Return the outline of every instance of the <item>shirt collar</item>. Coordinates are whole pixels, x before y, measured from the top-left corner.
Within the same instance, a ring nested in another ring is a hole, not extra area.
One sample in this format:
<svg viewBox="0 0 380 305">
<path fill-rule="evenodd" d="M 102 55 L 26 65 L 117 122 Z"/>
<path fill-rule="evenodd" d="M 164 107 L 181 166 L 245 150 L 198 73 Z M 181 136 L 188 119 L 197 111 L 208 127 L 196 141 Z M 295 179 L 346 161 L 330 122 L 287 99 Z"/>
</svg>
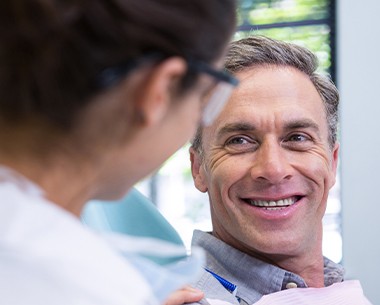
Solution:
<svg viewBox="0 0 380 305">
<path fill-rule="evenodd" d="M 298 275 L 265 262 L 240 251 L 232 247 L 208 233 L 196 230 L 193 235 L 192 246 L 196 245 L 205 249 L 207 253 L 207 267 L 219 275 L 238 286 L 238 292 L 249 304 L 255 302 L 263 295 L 273 293 L 287 288 L 287 283 L 294 283 L 298 287 L 307 287 L 305 281 Z M 343 280 L 343 268 L 325 257 L 324 262 L 325 285 L 328 286 L 332 284 Z"/>
</svg>

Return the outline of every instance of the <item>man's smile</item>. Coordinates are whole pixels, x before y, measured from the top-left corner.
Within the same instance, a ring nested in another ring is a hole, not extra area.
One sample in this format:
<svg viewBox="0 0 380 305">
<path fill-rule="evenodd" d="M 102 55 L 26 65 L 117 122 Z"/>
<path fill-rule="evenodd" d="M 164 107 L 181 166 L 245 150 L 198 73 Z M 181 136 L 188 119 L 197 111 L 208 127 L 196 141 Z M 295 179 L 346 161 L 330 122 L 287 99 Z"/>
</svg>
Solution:
<svg viewBox="0 0 380 305">
<path fill-rule="evenodd" d="M 302 198 L 302 196 L 292 196 L 290 197 L 277 200 L 266 200 L 246 199 L 242 199 L 246 202 L 251 205 L 256 207 L 260 207 L 269 210 L 276 210 L 285 208 L 290 206 L 294 204 Z"/>
</svg>

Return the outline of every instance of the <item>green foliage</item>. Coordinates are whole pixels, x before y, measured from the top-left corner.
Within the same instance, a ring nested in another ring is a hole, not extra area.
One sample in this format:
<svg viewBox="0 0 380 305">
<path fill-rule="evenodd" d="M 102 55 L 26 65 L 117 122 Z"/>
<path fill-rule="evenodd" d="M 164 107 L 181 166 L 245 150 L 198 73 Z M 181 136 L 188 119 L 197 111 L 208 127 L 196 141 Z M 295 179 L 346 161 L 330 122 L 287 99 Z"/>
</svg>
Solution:
<svg viewBox="0 0 380 305">
<path fill-rule="evenodd" d="M 253 0 L 241 0 L 239 10 L 240 21 L 241 23 L 254 25 L 296 21 L 307 20 L 317 20 L 327 18 L 329 14 L 328 8 L 329 2 L 328 0 Z"/>
<path fill-rule="evenodd" d="M 234 39 L 239 39 L 251 35 L 262 35 L 281 40 L 292 42 L 306 47 L 313 51 L 318 57 L 320 64 L 320 70 L 328 72 L 331 66 L 330 29 L 328 24 L 323 24 L 324 20 L 329 17 L 329 0 L 240 0 L 239 15 L 239 24 L 251 27 L 252 31 L 238 31 L 235 35 Z M 278 23 L 283 23 L 301 21 L 306 21 L 308 20 L 319 20 L 323 23 L 319 25 L 276 27 L 258 30 L 254 25 L 272 25 Z"/>
</svg>

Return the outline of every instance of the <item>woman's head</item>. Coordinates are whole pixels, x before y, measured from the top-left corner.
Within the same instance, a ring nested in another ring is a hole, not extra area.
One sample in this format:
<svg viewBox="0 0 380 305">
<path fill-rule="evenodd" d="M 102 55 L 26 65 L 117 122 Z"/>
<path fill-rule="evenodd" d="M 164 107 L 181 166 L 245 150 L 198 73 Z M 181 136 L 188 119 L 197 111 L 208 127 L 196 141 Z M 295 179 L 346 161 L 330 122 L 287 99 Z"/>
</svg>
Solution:
<svg viewBox="0 0 380 305">
<path fill-rule="evenodd" d="M 105 69 L 126 64 L 152 54 L 163 57 L 178 56 L 186 58 L 194 58 L 211 64 L 220 57 L 234 26 L 234 0 L 187 1 L 183 0 L 138 0 L 98 0 L 44 1 L 6 0 L 1 3 L 0 50 L 0 112 L 3 119 L 22 120 L 26 117 L 39 116 L 62 128 L 70 128 L 79 110 L 83 109 L 99 91 L 97 77 Z M 193 80 L 188 75 L 182 82 L 184 86 L 191 86 Z"/>
<path fill-rule="evenodd" d="M 134 149 L 133 153 L 124 154 L 114 151 L 114 166 L 136 178 L 140 178 L 156 167 L 190 137 L 199 119 L 201 93 L 205 93 L 214 79 L 202 69 L 194 68 L 193 62 L 215 67 L 220 62 L 235 25 L 235 0 L 70 0 L 66 1 L 50 0 L 3 0 L 0 6 L 0 140 L 8 145 L 0 150 L 0 154 L 7 150 L 21 152 L 33 151 L 35 155 L 54 155 L 59 150 L 67 154 L 76 154 L 96 159 L 102 150 L 111 150 L 113 144 Z M 122 157 L 143 167 L 132 174 L 133 170 L 117 163 Z M 12 130 L 12 136 L 19 136 L 13 142 L 6 130 Z M 109 169 L 104 175 L 110 175 L 113 169 Z"/>
</svg>

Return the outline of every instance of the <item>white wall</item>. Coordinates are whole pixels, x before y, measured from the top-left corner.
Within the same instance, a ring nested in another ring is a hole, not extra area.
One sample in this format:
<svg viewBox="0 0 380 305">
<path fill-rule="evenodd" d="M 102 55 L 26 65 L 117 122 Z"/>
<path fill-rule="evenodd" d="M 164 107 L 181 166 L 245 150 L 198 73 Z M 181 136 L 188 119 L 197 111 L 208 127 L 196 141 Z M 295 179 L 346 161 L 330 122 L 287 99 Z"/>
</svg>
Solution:
<svg viewBox="0 0 380 305">
<path fill-rule="evenodd" d="M 380 304 L 380 285 L 379 281 L 380 271 L 380 0 L 338 0 L 337 7 L 338 17 L 338 69 L 337 74 L 338 86 L 341 93 L 341 183 L 343 210 L 343 263 L 346 269 L 347 278 L 356 278 L 361 280 L 365 293 L 373 304 Z"/>
</svg>

